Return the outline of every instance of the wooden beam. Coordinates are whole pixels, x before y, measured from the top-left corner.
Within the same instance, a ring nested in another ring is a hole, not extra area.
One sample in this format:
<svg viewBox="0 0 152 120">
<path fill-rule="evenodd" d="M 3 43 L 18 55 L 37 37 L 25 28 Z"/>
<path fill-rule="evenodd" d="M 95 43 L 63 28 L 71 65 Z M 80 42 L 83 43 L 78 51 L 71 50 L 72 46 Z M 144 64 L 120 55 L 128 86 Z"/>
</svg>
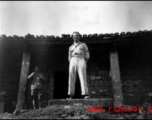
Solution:
<svg viewBox="0 0 152 120">
<path fill-rule="evenodd" d="M 111 72 L 112 84 L 113 92 L 114 106 L 122 105 L 123 103 L 123 98 L 122 87 L 120 75 L 119 62 L 118 58 L 118 54 L 116 50 L 111 50 L 110 53 L 110 58 Z"/>
</svg>

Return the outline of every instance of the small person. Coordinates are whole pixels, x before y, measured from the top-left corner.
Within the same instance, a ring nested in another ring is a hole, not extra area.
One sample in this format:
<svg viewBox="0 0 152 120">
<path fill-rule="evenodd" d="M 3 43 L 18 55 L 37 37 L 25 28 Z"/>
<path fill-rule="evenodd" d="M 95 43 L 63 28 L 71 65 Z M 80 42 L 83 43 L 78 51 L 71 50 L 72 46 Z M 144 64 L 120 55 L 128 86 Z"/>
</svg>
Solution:
<svg viewBox="0 0 152 120">
<path fill-rule="evenodd" d="M 40 71 L 39 73 L 39 68 L 37 65 L 34 70 L 35 71 L 31 73 L 28 77 L 28 79 L 33 78 L 33 80 L 31 86 L 31 93 L 33 100 L 33 108 L 36 109 L 36 104 L 38 104 L 38 107 L 40 110 L 42 106 L 41 104 L 42 94 L 42 81 L 46 80 L 45 79 L 44 76 Z M 38 100 L 38 103 L 37 102 Z"/>
</svg>

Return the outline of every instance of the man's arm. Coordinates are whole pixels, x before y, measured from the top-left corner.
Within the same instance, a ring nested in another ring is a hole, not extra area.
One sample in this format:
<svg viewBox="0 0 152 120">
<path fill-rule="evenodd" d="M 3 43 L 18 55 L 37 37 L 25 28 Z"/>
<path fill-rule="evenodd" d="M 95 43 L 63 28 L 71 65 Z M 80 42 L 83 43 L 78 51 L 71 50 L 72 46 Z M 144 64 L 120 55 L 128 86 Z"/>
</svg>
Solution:
<svg viewBox="0 0 152 120">
<path fill-rule="evenodd" d="M 90 60 L 90 56 L 88 48 L 86 44 L 84 42 L 84 49 L 86 62 L 88 61 L 89 58 Z"/>
<path fill-rule="evenodd" d="M 28 77 L 29 80 L 32 76 L 33 78 L 33 75 L 36 73 L 35 72 L 31 73 Z"/>
<path fill-rule="evenodd" d="M 68 57 L 69 63 L 71 58 L 72 57 L 70 48 L 69 47 Z"/>
</svg>

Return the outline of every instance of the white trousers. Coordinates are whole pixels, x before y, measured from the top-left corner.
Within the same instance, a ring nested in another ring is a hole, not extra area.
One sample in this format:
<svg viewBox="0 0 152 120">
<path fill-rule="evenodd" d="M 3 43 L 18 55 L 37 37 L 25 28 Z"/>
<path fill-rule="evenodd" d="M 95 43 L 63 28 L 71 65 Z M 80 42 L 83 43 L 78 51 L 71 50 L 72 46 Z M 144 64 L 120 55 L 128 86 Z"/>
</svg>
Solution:
<svg viewBox="0 0 152 120">
<path fill-rule="evenodd" d="M 75 87 L 76 79 L 77 71 L 80 79 L 81 89 L 82 93 L 80 94 L 84 95 L 88 95 L 88 91 L 87 80 L 86 73 L 86 69 L 87 65 L 86 67 L 86 62 L 84 58 L 85 57 L 80 57 L 76 56 L 78 57 L 72 57 L 70 61 L 69 70 L 69 84 L 68 91 L 68 95 L 74 95 L 75 93 Z"/>
</svg>

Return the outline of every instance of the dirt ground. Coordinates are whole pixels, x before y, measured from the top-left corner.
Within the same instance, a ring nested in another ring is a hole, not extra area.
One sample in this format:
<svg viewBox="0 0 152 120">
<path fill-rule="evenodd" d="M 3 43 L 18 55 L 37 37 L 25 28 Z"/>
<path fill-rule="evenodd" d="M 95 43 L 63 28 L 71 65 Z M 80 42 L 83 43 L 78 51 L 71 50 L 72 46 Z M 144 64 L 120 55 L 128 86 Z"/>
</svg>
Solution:
<svg viewBox="0 0 152 120">
<path fill-rule="evenodd" d="M 17 115 L 12 114 L 8 113 L 6 113 L 0 114 L 0 119 L 137 119 L 152 118 L 152 116 L 150 113 L 149 115 L 145 117 L 143 114 L 139 113 L 115 113 L 109 112 L 105 110 L 104 110 L 101 112 L 98 111 L 94 112 L 89 112 L 88 110 L 88 106 L 78 105 L 53 105 L 45 108 L 33 110 L 26 110 L 21 113 Z"/>
</svg>

